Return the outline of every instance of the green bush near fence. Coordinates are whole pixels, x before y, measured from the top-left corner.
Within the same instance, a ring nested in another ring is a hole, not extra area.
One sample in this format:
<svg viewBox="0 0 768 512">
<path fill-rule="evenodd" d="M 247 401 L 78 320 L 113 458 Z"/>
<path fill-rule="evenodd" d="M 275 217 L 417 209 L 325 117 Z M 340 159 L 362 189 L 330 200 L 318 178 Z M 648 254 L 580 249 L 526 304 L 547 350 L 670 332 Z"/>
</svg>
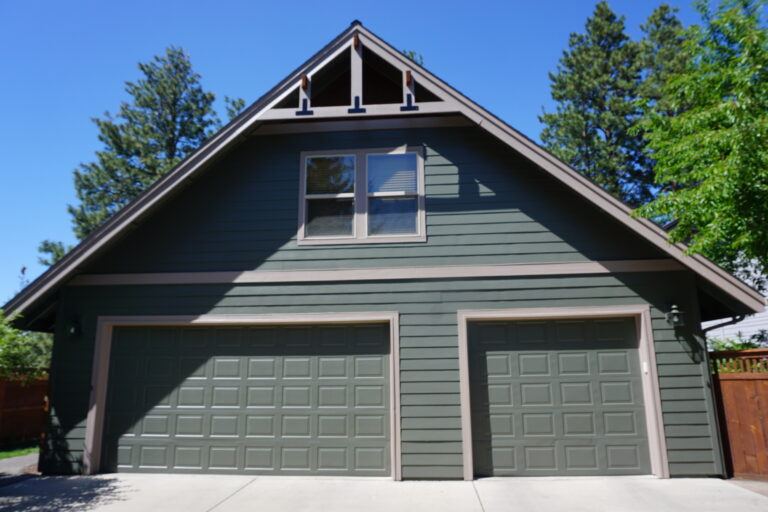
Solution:
<svg viewBox="0 0 768 512">
<path fill-rule="evenodd" d="M 46 375 L 50 363 L 52 344 L 52 337 L 48 334 L 21 331 L 13 327 L 0 310 L 0 378 L 11 379 L 20 379 L 24 381 L 30 381 Z"/>
</svg>

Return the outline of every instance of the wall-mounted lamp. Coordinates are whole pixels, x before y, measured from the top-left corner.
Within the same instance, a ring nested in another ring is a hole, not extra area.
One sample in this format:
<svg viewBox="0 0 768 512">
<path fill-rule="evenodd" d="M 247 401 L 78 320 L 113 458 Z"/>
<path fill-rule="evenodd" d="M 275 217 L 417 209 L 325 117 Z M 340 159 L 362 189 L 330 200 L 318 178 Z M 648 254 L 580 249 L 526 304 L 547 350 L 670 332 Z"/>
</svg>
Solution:
<svg viewBox="0 0 768 512">
<path fill-rule="evenodd" d="M 681 326 L 685 325 L 683 313 L 676 304 L 672 304 L 668 313 L 666 313 L 666 319 L 669 324 L 675 327 Z"/>
<path fill-rule="evenodd" d="M 66 333 L 69 339 L 73 339 L 79 337 L 81 332 L 81 328 L 78 319 L 72 319 L 67 323 L 66 328 Z"/>
</svg>

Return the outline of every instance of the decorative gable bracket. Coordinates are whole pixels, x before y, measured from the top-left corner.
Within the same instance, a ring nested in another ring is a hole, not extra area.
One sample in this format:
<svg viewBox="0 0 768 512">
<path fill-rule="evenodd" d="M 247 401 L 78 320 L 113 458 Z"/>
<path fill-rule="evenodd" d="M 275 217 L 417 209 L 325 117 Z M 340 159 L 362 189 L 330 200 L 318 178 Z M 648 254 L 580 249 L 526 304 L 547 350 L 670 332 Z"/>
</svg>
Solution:
<svg viewBox="0 0 768 512">
<path fill-rule="evenodd" d="M 309 118 L 332 118 L 447 113 L 460 111 L 459 104 L 431 86 L 419 71 L 420 67 L 415 63 L 410 66 L 386 52 L 378 50 L 376 42 L 361 31 L 356 30 L 349 35 L 348 39 L 297 79 L 295 85 L 273 99 L 259 117 L 261 121 Z"/>
</svg>

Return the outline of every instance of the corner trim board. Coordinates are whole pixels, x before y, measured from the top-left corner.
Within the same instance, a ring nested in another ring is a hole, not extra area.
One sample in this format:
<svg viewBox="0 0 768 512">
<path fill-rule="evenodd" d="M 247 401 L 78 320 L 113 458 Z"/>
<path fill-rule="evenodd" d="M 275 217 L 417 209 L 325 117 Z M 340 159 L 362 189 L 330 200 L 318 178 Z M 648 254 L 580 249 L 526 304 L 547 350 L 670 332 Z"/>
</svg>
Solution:
<svg viewBox="0 0 768 512">
<path fill-rule="evenodd" d="M 652 474 L 659 478 L 669 478 L 669 466 L 667 456 L 666 441 L 663 423 L 650 310 L 649 305 L 631 305 L 627 306 L 601 306 L 542 308 L 529 308 L 494 310 L 457 310 L 460 394 L 464 480 L 472 481 L 474 478 L 469 370 L 468 325 L 469 321 L 498 320 L 526 320 L 586 318 L 634 317 L 639 341 L 638 350 L 642 369 L 642 381 L 646 426 L 648 433 L 650 462 Z"/>
<path fill-rule="evenodd" d="M 98 316 L 91 380 L 91 392 L 86 422 L 83 464 L 85 474 L 97 474 L 100 470 L 102 445 L 111 349 L 114 327 L 121 326 L 169 326 L 270 325 L 327 324 L 388 323 L 390 335 L 390 428 L 392 433 L 390 451 L 393 480 L 401 480 L 400 401 L 399 312 L 351 312 L 331 313 L 239 315 L 161 316 Z"/>
<path fill-rule="evenodd" d="M 595 274 L 673 271 L 685 270 L 685 266 L 672 259 L 652 259 L 648 260 L 620 260 L 482 265 L 462 265 L 399 267 L 379 267 L 352 269 L 306 269 L 302 270 L 191 272 L 156 273 L 84 274 L 74 277 L 68 284 L 75 286 L 134 285 L 283 283 L 298 282 L 318 282 L 465 278 Z"/>
</svg>

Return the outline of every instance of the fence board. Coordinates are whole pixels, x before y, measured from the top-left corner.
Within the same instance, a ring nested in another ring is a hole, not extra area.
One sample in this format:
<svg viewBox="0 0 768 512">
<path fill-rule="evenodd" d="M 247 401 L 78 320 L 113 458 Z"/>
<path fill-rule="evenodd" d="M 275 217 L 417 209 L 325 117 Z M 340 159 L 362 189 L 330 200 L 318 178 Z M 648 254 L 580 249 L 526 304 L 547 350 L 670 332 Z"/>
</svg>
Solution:
<svg viewBox="0 0 768 512">
<path fill-rule="evenodd" d="M 721 422 L 730 474 L 734 477 L 768 479 L 768 348 L 742 351 L 716 352 L 710 353 L 716 397 L 718 402 Z"/>
<path fill-rule="evenodd" d="M 23 384 L 17 380 L 0 380 L 0 445 L 4 446 L 31 441 L 38 441 L 45 430 L 46 416 L 46 398 L 48 390 L 48 377 L 35 380 L 27 384 Z"/>
</svg>

